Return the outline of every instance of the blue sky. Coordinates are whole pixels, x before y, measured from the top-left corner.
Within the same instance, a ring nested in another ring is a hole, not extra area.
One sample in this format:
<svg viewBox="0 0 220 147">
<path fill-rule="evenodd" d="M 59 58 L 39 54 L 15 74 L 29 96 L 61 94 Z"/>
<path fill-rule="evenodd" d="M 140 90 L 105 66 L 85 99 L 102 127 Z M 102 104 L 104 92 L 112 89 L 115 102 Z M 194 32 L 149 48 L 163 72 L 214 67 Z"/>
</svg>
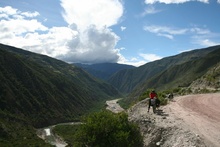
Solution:
<svg viewBox="0 0 220 147">
<path fill-rule="evenodd" d="M 47 55 L 70 63 L 74 62 L 87 63 L 100 63 L 109 62 L 127 64 L 139 66 L 149 62 L 170 56 L 175 55 L 188 50 L 203 48 L 220 44 L 220 0 L 127 0 L 35 0 L 0 0 L 0 43 L 6 44 L 25 49 L 34 52 Z"/>
</svg>

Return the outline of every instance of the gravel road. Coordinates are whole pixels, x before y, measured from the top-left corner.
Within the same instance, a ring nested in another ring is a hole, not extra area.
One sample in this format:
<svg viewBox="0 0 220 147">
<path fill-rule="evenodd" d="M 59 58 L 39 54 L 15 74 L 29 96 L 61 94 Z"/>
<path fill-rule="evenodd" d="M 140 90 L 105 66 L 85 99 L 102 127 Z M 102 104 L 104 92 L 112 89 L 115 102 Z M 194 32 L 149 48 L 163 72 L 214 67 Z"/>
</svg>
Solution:
<svg viewBox="0 0 220 147">
<path fill-rule="evenodd" d="M 189 128 L 191 130 L 203 138 L 207 146 L 219 147 L 220 145 L 220 93 L 215 93 L 217 94 L 208 94 L 190 95 L 179 97 L 174 100 L 177 102 L 171 102 L 173 103 L 169 104 L 167 110 L 169 109 L 170 113 L 173 113 L 177 118 L 181 118 L 183 121 Z"/>
<path fill-rule="evenodd" d="M 134 122 L 138 123 L 139 126 L 144 137 L 144 143 L 146 147 L 150 146 L 173 147 L 220 147 L 220 93 L 216 93 L 212 94 L 203 94 L 191 95 L 176 97 L 168 105 L 160 107 L 157 114 L 152 113 L 152 109 L 148 114 L 147 109 L 147 99 L 140 102 L 127 111 L 129 115 L 129 119 Z"/>
</svg>

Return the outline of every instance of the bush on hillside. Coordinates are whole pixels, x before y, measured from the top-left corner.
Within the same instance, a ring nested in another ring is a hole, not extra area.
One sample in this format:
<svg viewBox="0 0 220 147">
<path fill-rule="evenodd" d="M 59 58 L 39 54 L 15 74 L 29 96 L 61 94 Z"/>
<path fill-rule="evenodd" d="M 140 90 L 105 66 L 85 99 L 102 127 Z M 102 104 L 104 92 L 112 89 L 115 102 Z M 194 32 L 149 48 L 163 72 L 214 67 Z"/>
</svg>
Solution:
<svg viewBox="0 0 220 147">
<path fill-rule="evenodd" d="M 101 111 L 103 112 L 99 112 L 91 114 L 83 119 L 83 123 L 79 128 L 76 133 L 74 137 L 74 146 L 78 146 L 101 147 L 105 146 L 106 147 L 133 147 L 137 146 L 139 147 L 143 146 L 143 139 L 139 131 L 139 128 L 134 124 L 128 121 L 128 117 L 126 113 L 115 114 L 111 112 L 107 111 Z"/>
</svg>

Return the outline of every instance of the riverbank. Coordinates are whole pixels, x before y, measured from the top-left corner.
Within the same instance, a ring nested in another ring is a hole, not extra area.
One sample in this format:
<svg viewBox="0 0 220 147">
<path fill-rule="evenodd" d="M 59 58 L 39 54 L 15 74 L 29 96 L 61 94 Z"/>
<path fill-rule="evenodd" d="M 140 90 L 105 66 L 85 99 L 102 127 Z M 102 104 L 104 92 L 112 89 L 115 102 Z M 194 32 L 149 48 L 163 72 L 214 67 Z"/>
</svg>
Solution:
<svg viewBox="0 0 220 147">
<path fill-rule="evenodd" d="M 50 143 L 48 144 L 55 145 L 57 147 L 64 147 L 68 145 L 62 138 L 62 137 L 59 136 L 53 132 L 53 128 L 59 125 L 77 125 L 81 123 L 79 122 L 71 122 L 69 123 L 62 123 L 55 125 L 50 126 L 43 128 L 37 130 L 37 136 L 42 139 L 46 141 L 44 142 Z M 106 109 L 112 111 L 114 113 L 118 113 L 124 111 L 124 109 L 120 107 L 120 106 L 117 102 L 121 99 L 116 99 L 114 100 L 106 101 L 106 105 L 107 105 Z"/>
<path fill-rule="evenodd" d="M 64 147 L 68 145 L 62 138 L 62 137 L 59 136 L 53 132 L 53 130 L 56 126 L 60 125 L 58 126 L 63 125 L 78 125 L 82 123 L 79 122 L 71 122 L 67 123 L 62 123 L 55 125 L 50 126 L 43 128 L 37 130 L 37 136 L 42 139 L 46 142 L 57 147 Z"/>
<path fill-rule="evenodd" d="M 118 103 L 118 101 L 121 99 L 116 99 L 114 100 L 106 101 L 106 105 L 107 105 L 106 109 L 112 111 L 114 113 L 118 113 L 124 111 L 124 110 Z"/>
</svg>

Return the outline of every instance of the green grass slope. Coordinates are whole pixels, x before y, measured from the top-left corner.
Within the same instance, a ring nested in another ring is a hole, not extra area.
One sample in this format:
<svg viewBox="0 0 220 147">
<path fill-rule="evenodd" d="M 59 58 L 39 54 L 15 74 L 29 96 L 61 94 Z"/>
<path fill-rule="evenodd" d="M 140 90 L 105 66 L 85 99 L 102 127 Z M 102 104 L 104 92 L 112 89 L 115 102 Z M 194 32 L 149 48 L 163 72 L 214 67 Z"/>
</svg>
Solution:
<svg viewBox="0 0 220 147">
<path fill-rule="evenodd" d="M 49 57 L 29 52 L 6 45 L 0 44 L 0 82 L 1 80 L 0 89 L 0 130 L 4 130 L 0 137 L 1 138 L 5 137 L 10 138 L 13 134 L 13 129 L 18 126 L 23 126 L 22 129 L 27 130 L 26 126 L 42 127 L 60 122 L 70 121 L 78 119 L 82 115 L 90 111 L 102 102 L 108 99 L 120 96 L 117 90 L 108 84 L 93 77 L 81 69 L 69 64 Z M 13 121 L 15 126 L 13 127 Z M 22 122 L 22 125 L 18 122 Z"/>
<path fill-rule="evenodd" d="M 194 61 L 205 56 L 211 52 L 219 48 L 220 48 L 220 46 L 214 46 L 207 48 L 203 49 L 199 49 L 187 52 L 182 53 L 174 56 L 163 58 L 163 59 L 148 63 L 144 65 L 137 68 L 125 70 L 123 70 L 113 75 L 108 81 L 110 83 L 117 88 L 122 92 L 125 93 L 129 93 L 133 91 L 136 88 L 145 83 L 149 80 L 155 76 L 167 71 L 168 71 L 168 69 L 173 67 L 176 66 L 176 69 L 179 65 L 181 67 L 183 64 L 189 62 Z M 170 76 L 174 73 L 172 72 L 173 73 L 169 74 Z M 158 85 L 160 82 L 157 81 Z"/>
<path fill-rule="evenodd" d="M 220 62 L 220 46 L 219 48 L 207 54 L 207 55 L 194 60 L 189 61 L 181 64 L 172 66 L 166 70 L 163 71 L 157 74 L 151 78 L 147 80 L 141 85 L 135 89 L 134 90 L 130 95 L 128 99 L 131 99 L 127 101 L 132 101 L 145 91 L 152 88 L 161 91 L 170 89 L 174 89 L 180 87 L 189 87 L 195 80 L 199 79 L 203 76 L 208 75 L 205 73 L 211 73 L 208 71 L 213 71 L 212 74 L 209 74 L 209 78 L 218 79 L 218 70 L 212 70 L 214 69 L 218 69 L 217 66 Z M 217 82 L 215 85 L 218 84 Z"/>
</svg>

